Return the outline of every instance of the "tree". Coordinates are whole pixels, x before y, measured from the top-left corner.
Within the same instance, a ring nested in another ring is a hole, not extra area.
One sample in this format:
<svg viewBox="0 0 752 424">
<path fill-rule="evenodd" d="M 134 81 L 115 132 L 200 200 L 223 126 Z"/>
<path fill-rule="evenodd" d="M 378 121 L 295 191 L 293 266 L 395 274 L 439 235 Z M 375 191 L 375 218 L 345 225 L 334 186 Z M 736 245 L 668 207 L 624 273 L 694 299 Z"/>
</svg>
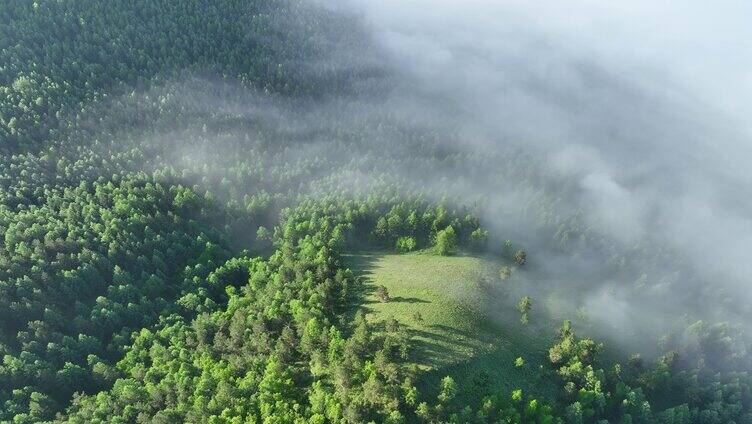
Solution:
<svg viewBox="0 0 752 424">
<path fill-rule="evenodd" d="M 424 321 L 422 314 L 418 311 L 415 311 L 412 315 L 413 319 L 417 324 L 422 325 Z"/>
<path fill-rule="evenodd" d="M 271 235 L 267 228 L 263 226 L 260 226 L 257 230 L 256 237 L 257 241 L 262 242 L 267 242 L 271 240 Z"/>
<path fill-rule="evenodd" d="M 377 236 L 383 240 L 387 238 L 389 234 L 389 227 L 388 222 L 386 218 L 382 216 L 377 222 L 374 232 Z"/>
<path fill-rule="evenodd" d="M 417 242 L 415 238 L 416 237 L 406 236 L 398 238 L 396 244 L 396 248 L 397 252 L 404 253 L 409 252 L 415 250 L 417 246 Z"/>
<path fill-rule="evenodd" d="M 455 382 L 453 378 L 449 376 L 445 376 L 441 381 L 441 388 L 440 392 L 437 397 L 437 398 L 442 404 L 446 404 L 452 401 L 455 397 L 457 393 L 457 387 Z"/>
<path fill-rule="evenodd" d="M 513 249 L 513 244 L 511 240 L 505 240 L 502 246 L 502 255 L 505 259 L 509 259 L 512 255 Z"/>
<path fill-rule="evenodd" d="M 387 288 L 383 285 L 379 285 L 376 290 L 376 293 L 379 299 L 383 302 L 388 302 L 390 299 L 390 295 Z"/>
<path fill-rule="evenodd" d="M 422 422 L 430 422 L 432 416 L 431 409 L 426 402 L 421 402 L 416 409 L 415 414 Z"/>
<path fill-rule="evenodd" d="M 57 408 L 56 402 L 47 395 L 37 392 L 32 392 L 30 396 L 29 405 L 29 413 L 35 421 L 46 421 L 52 419 Z"/>
<path fill-rule="evenodd" d="M 478 250 L 482 250 L 486 247 L 488 240 L 488 231 L 480 228 L 476 228 L 470 235 L 470 243 L 473 249 Z"/>
<path fill-rule="evenodd" d="M 404 424 L 406 421 L 404 417 L 399 411 L 395 410 L 394 409 L 389 415 L 384 422 L 386 423 L 384 424 Z"/>
<path fill-rule="evenodd" d="M 410 406 L 414 406 L 417 402 L 418 398 L 418 390 L 413 384 L 410 378 L 406 378 L 403 382 L 401 386 L 403 393 L 404 399 L 406 404 Z"/>
<path fill-rule="evenodd" d="M 511 267 L 504 265 L 506 266 L 502 266 L 499 272 L 500 277 L 502 281 L 506 281 L 511 275 L 512 271 Z"/>
<path fill-rule="evenodd" d="M 514 260 L 517 265 L 521 266 L 525 264 L 526 262 L 526 252 L 523 250 L 517 250 L 514 256 Z"/>
<path fill-rule="evenodd" d="M 438 232 L 436 236 L 436 251 L 439 255 L 443 256 L 447 256 L 453 254 L 456 250 L 458 241 L 456 233 L 453 227 L 450 225 L 445 228 L 445 229 Z"/>
<path fill-rule="evenodd" d="M 276 423 L 293 422 L 296 416 L 297 405 L 290 395 L 295 389 L 294 383 L 287 369 L 276 358 L 272 357 L 268 361 L 258 389 L 259 407 L 264 422 Z"/>
<path fill-rule="evenodd" d="M 520 321 L 521 319 L 522 324 L 528 324 L 529 320 L 528 319 L 528 314 L 530 310 L 532 305 L 531 298 L 528 296 L 524 296 L 518 301 L 517 308 L 521 315 Z"/>
</svg>

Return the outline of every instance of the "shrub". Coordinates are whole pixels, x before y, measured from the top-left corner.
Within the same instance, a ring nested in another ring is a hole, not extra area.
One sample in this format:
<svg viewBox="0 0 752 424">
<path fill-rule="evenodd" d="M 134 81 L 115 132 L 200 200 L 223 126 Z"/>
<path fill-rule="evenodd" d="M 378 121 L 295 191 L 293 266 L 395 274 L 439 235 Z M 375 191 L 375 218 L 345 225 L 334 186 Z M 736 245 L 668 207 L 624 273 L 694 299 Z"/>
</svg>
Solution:
<svg viewBox="0 0 752 424">
<path fill-rule="evenodd" d="M 388 290 L 385 286 L 381 285 L 377 287 L 376 293 L 379 298 L 382 302 L 387 302 L 390 300 L 390 296 Z"/>
<path fill-rule="evenodd" d="M 417 246 L 417 242 L 415 238 L 416 237 L 406 236 L 405 237 L 401 237 L 397 239 L 396 246 L 396 250 L 400 253 L 404 253 L 409 252 L 415 250 Z"/>
</svg>

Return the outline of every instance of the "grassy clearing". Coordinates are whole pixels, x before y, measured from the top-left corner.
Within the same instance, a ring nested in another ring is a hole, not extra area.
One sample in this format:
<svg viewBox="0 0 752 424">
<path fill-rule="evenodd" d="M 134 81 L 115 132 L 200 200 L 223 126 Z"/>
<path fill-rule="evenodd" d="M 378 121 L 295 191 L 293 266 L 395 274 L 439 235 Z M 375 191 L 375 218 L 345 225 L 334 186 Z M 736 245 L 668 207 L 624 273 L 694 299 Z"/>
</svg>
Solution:
<svg viewBox="0 0 752 424">
<path fill-rule="evenodd" d="M 469 256 L 443 257 L 420 252 L 402 255 L 375 253 L 350 254 L 346 259 L 353 270 L 364 278 L 362 305 L 370 321 L 382 321 L 392 316 L 408 327 L 413 337 L 415 348 L 410 359 L 420 372 L 419 388 L 436 388 L 438 380 L 447 374 L 455 378 L 462 393 L 460 401 L 473 403 L 494 388 L 508 391 L 518 388 L 547 397 L 553 395 L 549 381 L 541 377 L 538 369 L 545 360 L 550 339 L 519 323 L 519 315 L 510 299 L 504 299 L 504 290 L 499 290 L 498 264 L 488 260 Z M 387 287 L 391 299 L 383 303 L 375 292 L 379 284 Z M 514 360 L 519 357 L 525 358 L 525 365 L 517 367 Z M 416 312 L 421 315 L 422 320 L 416 320 Z"/>
</svg>

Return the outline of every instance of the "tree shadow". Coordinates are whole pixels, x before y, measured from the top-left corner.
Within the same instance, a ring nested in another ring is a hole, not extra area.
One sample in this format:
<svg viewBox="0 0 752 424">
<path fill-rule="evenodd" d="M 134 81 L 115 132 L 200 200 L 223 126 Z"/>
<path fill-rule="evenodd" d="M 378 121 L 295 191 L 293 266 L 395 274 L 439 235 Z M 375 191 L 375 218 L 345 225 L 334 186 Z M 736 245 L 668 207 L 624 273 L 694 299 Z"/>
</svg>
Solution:
<svg viewBox="0 0 752 424">
<path fill-rule="evenodd" d="M 430 301 L 423 299 L 422 299 L 415 297 L 411 297 L 395 296 L 397 297 L 392 297 L 388 302 L 407 303 L 413 304 L 418 303 L 431 303 Z"/>
<path fill-rule="evenodd" d="M 424 400 L 434 399 L 439 391 L 441 378 L 453 376 L 459 391 L 456 403 L 478 407 L 485 396 L 500 392 L 505 396 L 509 396 L 512 390 L 522 389 L 524 393 L 548 400 L 553 400 L 559 392 L 556 377 L 548 362 L 547 350 L 553 341 L 553 334 L 531 326 L 519 329 L 519 323 L 513 323 L 514 327 L 499 324 L 493 333 L 498 337 L 498 341 L 486 349 L 477 350 L 464 359 L 458 361 L 456 356 L 448 358 L 454 360 L 432 369 L 422 375 L 420 379 L 420 386 L 426 396 Z M 437 326 L 448 334 L 459 335 L 464 337 L 473 336 L 470 332 L 442 326 Z M 525 364 L 521 366 L 514 366 L 515 357 L 523 357 Z M 442 336 L 456 342 L 456 337 Z M 480 330 L 491 334 L 490 329 Z M 465 344 L 470 347 L 477 347 L 471 344 Z"/>
<path fill-rule="evenodd" d="M 410 338 L 410 361 L 421 367 L 417 383 L 422 394 L 421 401 L 435 402 L 443 376 L 452 376 L 458 384 L 459 391 L 456 403 L 478 407 L 485 396 L 496 393 L 509 396 L 513 389 L 522 389 L 524 393 L 550 401 L 558 395 L 559 383 L 548 359 L 548 349 L 555 341 L 555 331 L 559 323 L 545 306 L 536 304 L 538 289 L 534 287 L 513 287 L 514 281 L 501 281 L 494 263 L 477 270 L 476 282 L 482 293 L 481 302 L 471 303 L 477 299 L 461 299 L 470 313 L 480 314 L 477 327 L 459 328 L 437 323 L 427 323 L 407 317 L 400 319 Z M 351 293 L 349 320 L 359 311 L 372 312 L 371 304 L 380 302 L 373 299 L 377 286 L 370 277 L 377 266 L 378 261 L 385 252 L 368 251 L 349 254 L 344 262 L 358 277 Z M 516 306 L 520 293 L 532 293 L 534 301 L 530 324 L 522 326 Z M 397 296 L 388 301 L 409 304 L 431 303 L 421 298 Z M 517 357 L 525 359 L 522 366 L 514 365 Z M 377 328 L 383 329 L 383 323 L 376 323 Z M 473 256 L 461 253 L 454 256 Z"/>
<path fill-rule="evenodd" d="M 369 252 L 357 252 L 342 255 L 342 265 L 352 271 L 354 275 L 353 282 L 348 290 L 346 301 L 346 310 L 342 317 L 342 321 L 346 323 L 350 323 L 354 321 L 356 314 L 360 311 L 367 314 L 373 311 L 368 305 L 375 302 L 368 299 L 376 291 L 376 286 L 373 282 L 370 276 L 380 255 L 379 253 Z"/>
<path fill-rule="evenodd" d="M 416 363 L 426 365 L 431 365 L 436 363 L 449 362 L 457 356 L 456 349 L 468 350 L 476 347 L 465 338 L 459 338 L 449 332 L 445 332 L 434 325 L 428 325 L 423 327 L 439 330 L 437 331 L 429 331 L 420 328 L 416 325 L 412 325 L 408 327 L 408 333 L 411 339 L 411 352 L 412 360 Z"/>
</svg>

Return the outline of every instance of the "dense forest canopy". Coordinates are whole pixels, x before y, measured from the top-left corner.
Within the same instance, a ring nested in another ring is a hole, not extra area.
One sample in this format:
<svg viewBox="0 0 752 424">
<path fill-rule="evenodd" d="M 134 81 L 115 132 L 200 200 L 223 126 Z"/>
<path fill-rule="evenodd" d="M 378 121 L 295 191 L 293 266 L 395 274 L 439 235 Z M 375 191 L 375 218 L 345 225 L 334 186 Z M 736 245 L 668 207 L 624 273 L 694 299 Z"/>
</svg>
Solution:
<svg viewBox="0 0 752 424">
<path fill-rule="evenodd" d="M 464 57 L 452 49 L 464 48 L 461 24 L 437 35 L 432 31 L 443 15 L 405 8 L 402 20 L 387 1 L 383 6 L 278 0 L 111 1 L 18 0 L 0 7 L 0 422 L 232 423 L 489 422 L 560 423 L 752 423 L 752 369 L 746 325 L 752 312 L 740 285 L 748 282 L 742 265 L 720 272 L 695 256 L 698 239 L 679 243 L 658 227 L 666 223 L 662 202 L 650 203 L 651 226 L 634 226 L 627 203 L 655 173 L 628 173 L 623 180 L 578 175 L 571 161 L 590 161 L 599 173 L 611 157 L 539 140 L 563 135 L 549 131 L 550 111 L 540 112 L 538 125 L 497 108 L 523 104 L 488 103 L 501 82 L 483 73 L 490 43 L 475 43 Z M 630 83 L 611 85 L 611 76 L 588 67 L 594 86 L 657 112 L 672 104 L 650 104 Z M 697 175 L 732 190 L 744 185 L 745 178 L 717 177 L 700 168 Z M 677 179 L 656 181 L 656 186 L 682 187 L 690 155 L 677 159 Z M 522 67 L 531 81 L 503 80 L 539 93 L 537 66 Z M 465 85 L 468 75 L 458 62 L 472 68 L 489 93 Z M 552 103 L 583 100 L 566 90 L 541 96 Z M 636 153 L 617 143 L 603 150 L 632 159 Z M 635 146 L 661 131 L 647 129 L 635 136 Z M 669 113 L 656 113 L 656 121 L 681 122 Z M 599 118 L 587 105 L 573 113 Z M 408 66 L 396 60 L 418 49 Z M 720 240 L 724 234 L 708 228 L 708 239 Z M 746 209 L 737 198 L 719 203 Z M 707 245 L 712 260 L 722 246 Z M 628 138 L 618 124 L 608 131 Z M 729 211 L 722 228 L 734 228 Z M 478 4 L 463 11 L 477 18 Z M 414 268 L 437 274 L 407 275 Z M 593 201 L 596 192 L 617 193 Z"/>
</svg>

